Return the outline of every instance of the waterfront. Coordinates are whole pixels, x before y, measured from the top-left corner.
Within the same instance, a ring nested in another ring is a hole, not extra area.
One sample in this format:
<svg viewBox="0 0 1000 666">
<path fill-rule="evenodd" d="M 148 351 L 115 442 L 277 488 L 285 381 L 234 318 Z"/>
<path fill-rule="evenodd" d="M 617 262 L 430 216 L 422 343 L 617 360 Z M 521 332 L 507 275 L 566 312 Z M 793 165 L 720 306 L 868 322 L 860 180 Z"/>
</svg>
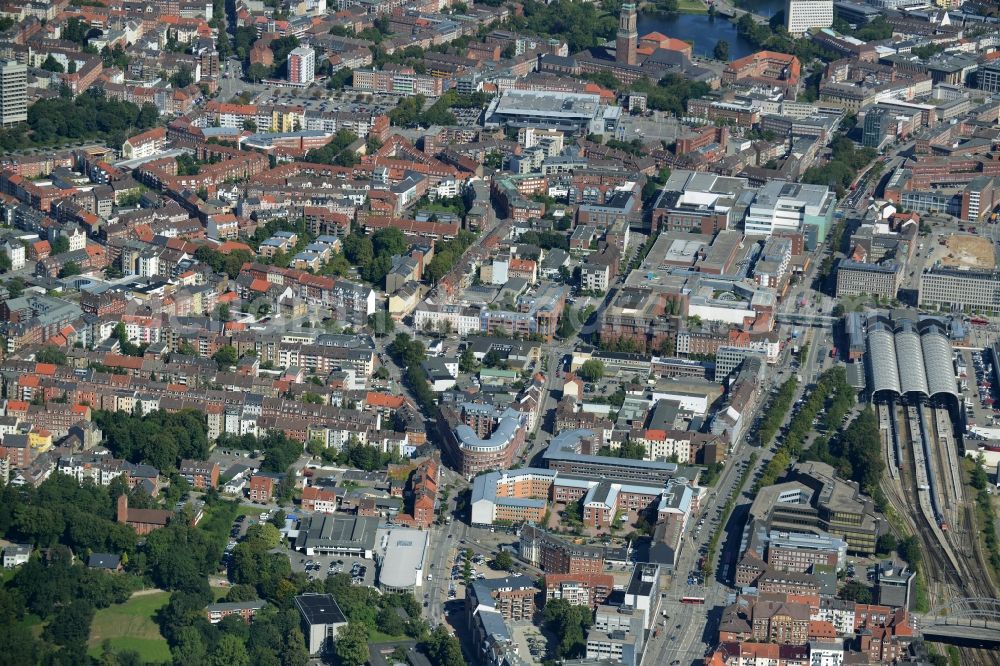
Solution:
<svg viewBox="0 0 1000 666">
<path fill-rule="evenodd" d="M 740 58 L 756 51 L 755 46 L 738 34 L 734 23 L 723 17 L 711 17 L 706 14 L 669 14 L 654 12 L 643 12 L 638 17 L 638 30 L 640 35 L 652 32 L 659 32 L 667 36 L 693 42 L 693 53 L 698 56 L 711 57 L 716 44 L 720 39 L 729 42 L 730 59 Z M 735 4 L 741 8 L 768 17 L 783 9 L 785 0 L 741 0 Z"/>
</svg>

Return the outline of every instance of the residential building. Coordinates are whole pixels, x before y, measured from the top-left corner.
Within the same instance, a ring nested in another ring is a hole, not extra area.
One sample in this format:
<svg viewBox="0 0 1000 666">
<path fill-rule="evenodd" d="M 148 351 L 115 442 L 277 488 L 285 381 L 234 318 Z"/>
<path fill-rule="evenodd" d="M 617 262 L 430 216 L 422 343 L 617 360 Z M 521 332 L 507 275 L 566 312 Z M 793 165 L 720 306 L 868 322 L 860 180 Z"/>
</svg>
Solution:
<svg viewBox="0 0 1000 666">
<path fill-rule="evenodd" d="M 298 85 L 308 85 L 314 82 L 315 76 L 315 52 L 311 46 L 301 46 L 290 51 L 287 57 L 288 79 L 290 83 Z"/>
<path fill-rule="evenodd" d="M 27 121 L 27 65 L 11 60 L 0 61 L 0 127 L 9 127 Z"/>
<path fill-rule="evenodd" d="M 28 562 L 32 549 L 31 545 L 13 544 L 3 547 L 3 569 L 11 569 Z"/>
<path fill-rule="evenodd" d="M 302 510 L 330 514 L 336 512 L 337 506 L 337 499 L 335 491 L 322 489 L 315 486 L 308 486 L 302 490 L 301 501 Z"/>
<path fill-rule="evenodd" d="M 250 623 L 255 615 L 266 605 L 266 601 L 259 599 L 254 600 L 237 602 L 219 602 L 208 605 L 205 610 L 208 621 L 212 624 L 217 624 L 230 615 L 238 616 L 246 622 Z"/>
<path fill-rule="evenodd" d="M 275 482 L 271 477 L 256 474 L 249 479 L 248 488 L 248 499 L 252 502 L 263 503 L 265 504 L 271 501 L 273 494 Z"/>
<path fill-rule="evenodd" d="M 204 490 L 217 488 L 218 484 L 220 470 L 218 463 L 206 461 L 190 460 L 186 459 L 181 462 L 179 473 L 195 490 Z"/>
</svg>

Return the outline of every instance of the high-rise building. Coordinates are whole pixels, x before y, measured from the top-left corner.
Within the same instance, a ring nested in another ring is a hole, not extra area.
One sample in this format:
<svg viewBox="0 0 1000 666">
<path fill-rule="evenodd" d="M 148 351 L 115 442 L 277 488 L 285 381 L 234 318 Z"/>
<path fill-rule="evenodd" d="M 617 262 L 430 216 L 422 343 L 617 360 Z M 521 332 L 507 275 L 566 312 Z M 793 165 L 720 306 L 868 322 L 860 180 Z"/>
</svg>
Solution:
<svg viewBox="0 0 1000 666">
<path fill-rule="evenodd" d="M 0 125 L 7 127 L 27 121 L 27 66 L 13 61 L 0 61 Z"/>
<path fill-rule="evenodd" d="M 302 85 L 309 85 L 314 81 L 315 75 L 315 51 L 310 47 L 304 45 L 293 50 L 289 53 L 287 58 L 288 70 L 288 79 L 290 83 Z"/>
<path fill-rule="evenodd" d="M 799 37 L 812 28 L 827 28 L 832 26 L 833 20 L 833 0 L 786 0 L 785 9 L 786 28 L 792 37 Z"/>
<path fill-rule="evenodd" d="M 876 106 L 868 110 L 864 118 L 863 131 L 863 146 L 880 149 L 889 137 L 889 129 L 890 115 L 887 109 Z"/>
<path fill-rule="evenodd" d="M 638 40 L 637 21 L 637 11 L 635 3 L 625 2 L 621 8 L 619 27 L 616 38 L 616 60 L 621 63 L 632 65 L 637 64 L 637 44 Z"/>
</svg>

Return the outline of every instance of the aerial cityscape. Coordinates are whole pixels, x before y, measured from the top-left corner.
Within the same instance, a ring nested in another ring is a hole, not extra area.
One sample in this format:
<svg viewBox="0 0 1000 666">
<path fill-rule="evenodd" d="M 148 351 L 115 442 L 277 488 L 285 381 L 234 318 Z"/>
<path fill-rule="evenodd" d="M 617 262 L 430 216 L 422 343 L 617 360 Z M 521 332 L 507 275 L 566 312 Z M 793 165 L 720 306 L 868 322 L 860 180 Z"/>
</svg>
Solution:
<svg viewBox="0 0 1000 666">
<path fill-rule="evenodd" d="M 0 666 L 558 666 L 1000 666 L 1000 2 L 980 0 L 0 0 Z"/>
</svg>

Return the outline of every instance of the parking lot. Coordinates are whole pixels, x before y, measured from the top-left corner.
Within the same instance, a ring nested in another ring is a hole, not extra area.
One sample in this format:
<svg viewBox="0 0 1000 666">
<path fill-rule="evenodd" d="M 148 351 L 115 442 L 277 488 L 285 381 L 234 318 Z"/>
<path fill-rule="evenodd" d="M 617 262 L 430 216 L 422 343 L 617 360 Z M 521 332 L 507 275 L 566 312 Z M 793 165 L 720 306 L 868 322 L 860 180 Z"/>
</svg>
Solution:
<svg viewBox="0 0 1000 666">
<path fill-rule="evenodd" d="M 968 426 L 992 427 L 1000 423 L 1000 413 L 997 406 L 992 364 L 986 354 L 981 350 L 974 349 L 961 351 L 965 365 L 965 377 L 959 377 L 959 381 L 963 382 L 963 396 L 965 404 L 965 413 Z M 967 437 L 974 440 L 982 437 L 970 432 Z"/>
<path fill-rule="evenodd" d="M 355 557 L 332 555 L 319 555 L 309 556 L 293 551 L 290 552 L 291 562 L 293 572 L 305 572 L 310 579 L 324 579 L 329 575 L 343 573 L 351 576 L 353 585 L 375 586 L 376 574 L 376 569 L 374 561 Z"/>
</svg>

